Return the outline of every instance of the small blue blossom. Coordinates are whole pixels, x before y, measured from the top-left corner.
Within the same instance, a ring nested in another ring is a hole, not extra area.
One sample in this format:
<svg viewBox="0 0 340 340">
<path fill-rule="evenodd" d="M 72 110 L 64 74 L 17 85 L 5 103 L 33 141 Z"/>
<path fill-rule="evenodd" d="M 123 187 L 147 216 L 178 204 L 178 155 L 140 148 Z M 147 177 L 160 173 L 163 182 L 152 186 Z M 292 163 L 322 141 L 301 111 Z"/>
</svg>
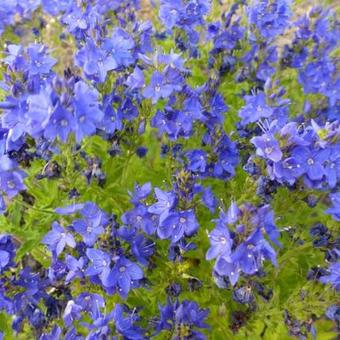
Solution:
<svg viewBox="0 0 340 340">
<path fill-rule="evenodd" d="M 133 69 L 135 70 L 130 74 L 125 83 L 131 90 L 142 88 L 145 84 L 144 74 L 143 73 L 141 69 L 137 66 Z"/>
<path fill-rule="evenodd" d="M 200 150 L 193 150 L 186 153 L 186 157 L 187 157 L 189 163 L 187 167 L 188 167 L 189 170 L 196 172 L 200 172 L 204 173 L 206 169 L 207 162 L 206 158 L 206 154 L 204 151 Z"/>
<path fill-rule="evenodd" d="M 85 277 L 84 273 L 84 269 L 85 263 L 86 263 L 85 258 L 81 257 L 77 260 L 77 259 L 70 255 L 66 255 L 66 264 L 67 268 L 69 271 L 65 279 L 65 282 L 68 283 L 72 281 L 76 278 L 83 278 Z"/>
<path fill-rule="evenodd" d="M 160 224 L 157 230 L 158 236 L 163 239 L 171 238 L 172 242 L 175 243 L 179 241 L 184 235 L 189 237 L 193 235 L 197 231 L 199 227 L 197 220 L 193 211 L 188 209 L 187 211 L 183 211 L 169 214 Z"/>
<path fill-rule="evenodd" d="M 245 125 L 259 120 L 262 118 L 270 118 L 273 114 L 273 109 L 266 104 L 266 98 L 265 93 L 261 92 L 255 95 L 247 95 L 244 97 L 246 104 L 239 112 L 239 116 L 242 120 L 242 124 Z"/>
<path fill-rule="evenodd" d="M 172 192 L 165 192 L 158 188 L 155 188 L 155 194 L 158 201 L 150 206 L 148 208 L 148 212 L 155 214 L 160 216 L 160 222 L 162 222 L 169 214 L 170 210 L 174 208 L 176 204 L 176 197 L 174 193 Z"/>
<path fill-rule="evenodd" d="M 51 69 L 55 65 L 57 61 L 53 58 L 47 55 L 46 52 L 46 48 L 44 45 L 38 44 L 30 44 L 27 49 L 27 53 L 30 59 L 29 72 L 32 76 L 37 75 L 41 75 L 50 73 Z"/>
<path fill-rule="evenodd" d="M 88 39 L 85 45 L 77 54 L 75 60 L 77 65 L 83 68 L 85 75 L 90 79 L 94 79 L 101 83 L 105 81 L 107 76 L 108 72 L 117 68 L 117 64 L 114 58 L 107 51 L 103 50 L 100 46 L 96 46 L 94 41 Z"/>
<path fill-rule="evenodd" d="M 133 52 L 134 46 L 135 48 L 135 43 L 131 36 L 127 32 L 120 28 L 115 28 L 112 33 L 111 37 L 107 39 L 103 42 L 103 47 L 110 55 L 113 59 L 114 69 L 130 66 L 134 62 L 135 58 Z"/>
<path fill-rule="evenodd" d="M 157 329 L 158 332 L 164 329 L 170 330 L 174 331 L 176 335 L 180 335 L 182 331 L 186 331 L 188 337 L 195 339 L 205 339 L 204 335 L 195 328 L 208 328 L 205 322 L 204 322 L 209 313 L 209 309 L 201 309 L 197 303 L 193 301 L 185 300 L 180 303 L 178 301 L 172 302 L 168 298 L 168 303 L 164 306 L 159 305 L 160 315 L 160 321 L 158 322 Z"/>
<path fill-rule="evenodd" d="M 144 266 L 148 266 L 148 259 L 154 254 L 155 248 L 155 243 L 152 241 L 144 237 L 143 235 L 139 234 L 132 242 L 131 249 L 133 254 L 138 262 Z"/>
<path fill-rule="evenodd" d="M 182 88 L 182 78 L 178 72 L 174 70 L 169 69 L 166 73 L 162 73 L 158 71 L 154 72 L 151 77 L 150 84 L 144 89 L 143 93 L 144 97 L 152 99 L 152 103 L 154 104 L 161 98 L 165 99 L 169 97 L 174 91 L 180 91 Z"/>
<path fill-rule="evenodd" d="M 320 277 L 320 282 L 321 282 L 325 284 L 330 284 L 338 291 L 340 291 L 340 262 L 336 262 L 338 263 L 331 264 L 329 268 L 328 269 L 329 275 L 323 276 Z"/>
<path fill-rule="evenodd" d="M 78 305 L 72 300 L 69 300 L 67 304 L 64 311 L 63 318 L 64 322 L 67 327 L 71 326 L 74 322 L 76 320 L 80 319 L 81 317 L 82 307 Z"/>
<path fill-rule="evenodd" d="M 231 250 L 233 242 L 230 236 L 228 229 L 225 227 L 220 226 L 220 227 L 215 228 L 210 234 L 209 232 L 209 238 L 211 246 L 208 251 L 206 255 L 206 259 L 209 260 L 213 259 L 219 256 L 228 256 L 231 254 Z"/>
<path fill-rule="evenodd" d="M 138 265 L 123 257 L 120 257 L 115 264 L 111 272 L 106 278 L 103 283 L 105 287 L 110 287 L 117 286 L 119 294 L 123 297 L 126 297 L 132 287 L 133 287 L 134 281 L 140 281 L 144 276 L 142 269 Z"/>
<path fill-rule="evenodd" d="M 88 276 L 94 276 L 98 275 L 101 280 L 102 283 L 105 287 L 108 282 L 108 278 L 110 274 L 111 268 L 110 270 L 111 259 L 109 255 L 105 252 L 101 250 L 92 248 L 88 248 L 86 251 L 87 256 L 91 262 L 90 266 L 86 269 L 85 274 Z"/>
<path fill-rule="evenodd" d="M 72 113 L 59 104 L 54 108 L 54 109 L 49 119 L 49 121 L 44 130 L 44 137 L 52 141 L 59 137 L 62 142 L 66 143 L 68 137 L 71 132 L 74 132 L 75 120 Z"/>
<path fill-rule="evenodd" d="M 62 330 L 59 326 L 55 325 L 52 329 L 50 333 L 44 333 L 40 336 L 39 340 L 58 340 L 60 339 L 62 334 Z"/>
<path fill-rule="evenodd" d="M 49 249 L 51 252 L 55 252 L 57 256 L 59 256 L 67 245 L 72 248 L 76 247 L 76 243 L 72 234 L 68 232 L 56 222 L 53 222 L 52 226 L 52 230 L 48 232 L 45 236 L 42 241 L 43 244 L 47 245 Z"/>
<path fill-rule="evenodd" d="M 113 317 L 115 321 L 115 325 L 116 329 L 124 338 L 133 339 L 144 339 L 144 331 L 139 327 L 135 324 L 139 319 L 138 314 L 134 311 L 130 311 L 124 305 L 120 304 L 116 304 L 113 313 Z"/>
<path fill-rule="evenodd" d="M 292 152 L 292 156 L 296 159 L 301 167 L 306 173 L 309 179 L 313 181 L 317 180 L 321 180 L 324 175 L 324 171 L 323 162 L 327 160 L 327 155 L 322 152 L 318 150 L 310 150 L 309 148 L 301 146 L 297 146 L 299 147 L 294 148 Z"/>
<path fill-rule="evenodd" d="M 81 82 L 76 83 L 75 88 L 74 106 L 76 123 L 76 131 L 75 131 L 77 142 L 81 141 L 84 137 L 93 134 L 96 130 L 96 125 L 100 122 L 104 115 L 99 106 L 98 98 L 99 94 L 94 88 L 90 88 L 85 82 L 79 81 Z"/>
<path fill-rule="evenodd" d="M 281 160 L 282 156 L 282 152 L 280 149 L 278 141 L 272 135 L 267 133 L 261 136 L 251 138 L 251 142 L 256 146 L 256 154 L 264 158 L 269 159 L 275 162 L 277 162 Z"/>
<path fill-rule="evenodd" d="M 329 195 L 330 199 L 331 199 L 332 207 L 327 209 L 325 212 L 328 214 L 332 215 L 333 219 L 336 221 L 340 221 L 340 192 L 338 192 Z"/>
<path fill-rule="evenodd" d="M 15 250 L 15 246 L 12 239 L 9 235 L 4 234 L 0 234 L 0 274 L 2 274 L 5 270 L 14 265 Z"/>
<path fill-rule="evenodd" d="M 90 221 L 80 220 L 77 220 L 73 221 L 73 226 L 74 230 L 82 236 L 84 242 L 87 246 L 92 247 L 95 243 L 98 238 L 104 231 L 104 230 L 103 226 L 94 224 Z"/>
</svg>

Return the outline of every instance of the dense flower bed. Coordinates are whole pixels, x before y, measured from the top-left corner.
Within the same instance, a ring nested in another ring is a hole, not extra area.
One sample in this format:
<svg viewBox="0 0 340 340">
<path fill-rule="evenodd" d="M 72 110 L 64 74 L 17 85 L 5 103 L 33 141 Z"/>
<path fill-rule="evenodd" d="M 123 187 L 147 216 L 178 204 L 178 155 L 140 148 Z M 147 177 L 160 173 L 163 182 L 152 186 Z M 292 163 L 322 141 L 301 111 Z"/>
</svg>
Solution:
<svg viewBox="0 0 340 340">
<path fill-rule="evenodd" d="M 335 339 L 340 329 L 340 130 L 339 25 L 335 10 L 282 0 L 260 0 L 227 2 L 208 0 L 162 0 L 141 3 L 137 0 L 0 0 L 1 81 L 0 98 L 0 338 L 41 339 L 276 339 L 297 338 Z"/>
</svg>

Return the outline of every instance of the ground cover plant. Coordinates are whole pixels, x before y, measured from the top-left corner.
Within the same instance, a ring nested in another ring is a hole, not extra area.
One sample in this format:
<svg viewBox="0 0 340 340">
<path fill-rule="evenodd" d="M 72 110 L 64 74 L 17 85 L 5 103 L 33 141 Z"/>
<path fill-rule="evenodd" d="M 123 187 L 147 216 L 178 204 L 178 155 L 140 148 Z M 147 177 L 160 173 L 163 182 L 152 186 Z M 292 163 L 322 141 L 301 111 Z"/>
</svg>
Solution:
<svg viewBox="0 0 340 340">
<path fill-rule="evenodd" d="M 0 0 L 0 339 L 218 339 L 337 339 L 340 329 L 340 130 L 339 26 L 336 3 L 324 1 L 315 7 L 307 1 L 272 0 L 228 1 L 202 0 Z"/>
</svg>

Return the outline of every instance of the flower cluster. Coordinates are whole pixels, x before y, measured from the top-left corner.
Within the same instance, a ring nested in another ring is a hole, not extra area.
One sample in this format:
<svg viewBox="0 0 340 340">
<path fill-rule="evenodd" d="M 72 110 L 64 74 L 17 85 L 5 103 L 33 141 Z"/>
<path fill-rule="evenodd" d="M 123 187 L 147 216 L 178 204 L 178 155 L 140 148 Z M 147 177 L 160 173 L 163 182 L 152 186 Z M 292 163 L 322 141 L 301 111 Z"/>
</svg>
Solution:
<svg viewBox="0 0 340 340">
<path fill-rule="evenodd" d="M 226 281 L 224 277 L 228 278 L 231 285 L 234 286 L 240 278 L 240 274 L 253 275 L 261 271 L 264 260 L 268 260 L 277 266 L 276 256 L 276 252 L 265 237 L 267 235 L 268 239 L 278 245 L 280 245 L 278 240 L 279 232 L 275 226 L 273 213 L 270 209 L 270 206 L 266 205 L 258 209 L 248 204 L 245 204 L 239 207 L 233 202 L 227 212 L 222 212 L 216 221 L 216 227 L 209 234 L 209 238 L 211 246 L 206 255 L 206 260 L 217 259 L 214 268 L 214 275 L 218 286 L 224 286 Z"/>
<path fill-rule="evenodd" d="M 233 3 L 207 0 L 9 0 L 0 2 L 0 205 L 0 336 L 45 339 L 135 339 L 164 338 L 184 339 L 269 337 L 278 331 L 277 338 L 317 336 L 319 330 L 334 334 L 330 319 L 339 329 L 340 253 L 340 150 L 338 48 L 339 24 L 335 10 L 288 0 L 238 0 Z M 298 6 L 309 6 L 302 13 Z"/>
</svg>

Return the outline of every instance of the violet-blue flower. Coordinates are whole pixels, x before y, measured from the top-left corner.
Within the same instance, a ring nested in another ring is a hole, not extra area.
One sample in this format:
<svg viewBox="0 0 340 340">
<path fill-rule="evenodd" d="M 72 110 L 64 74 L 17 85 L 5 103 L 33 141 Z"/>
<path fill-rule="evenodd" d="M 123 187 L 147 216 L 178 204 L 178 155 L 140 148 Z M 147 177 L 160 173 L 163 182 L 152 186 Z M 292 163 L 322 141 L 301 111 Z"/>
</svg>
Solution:
<svg viewBox="0 0 340 340">
<path fill-rule="evenodd" d="M 74 221 L 73 222 L 73 226 L 75 231 L 80 234 L 83 238 L 84 243 L 88 246 L 91 247 L 93 246 L 98 238 L 104 231 L 103 225 L 99 225 L 91 223 L 91 221 L 87 221 L 78 219 Z"/>
<path fill-rule="evenodd" d="M 280 161 L 282 157 L 282 152 L 279 146 L 278 142 L 273 135 L 267 133 L 263 135 L 251 138 L 251 142 L 256 146 L 256 154 L 262 157 L 273 161 L 276 162 Z"/>
<path fill-rule="evenodd" d="M 177 71 L 169 69 L 167 73 L 162 73 L 158 71 L 154 72 L 151 77 L 150 84 L 145 88 L 143 93 L 144 97 L 152 99 L 152 103 L 154 104 L 161 98 L 165 99 L 169 97 L 173 92 L 181 90 L 182 86 L 182 79 L 179 75 Z"/>
<path fill-rule="evenodd" d="M 340 291 L 340 262 L 336 262 L 338 263 L 331 264 L 328 269 L 329 275 L 321 276 L 319 281 L 325 284 L 330 284 L 338 291 Z"/>
<path fill-rule="evenodd" d="M 206 259 L 209 260 L 213 259 L 219 256 L 224 256 L 222 255 L 228 256 L 231 254 L 231 250 L 233 242 L 231 238 L 228 230 L 227 227 L 224 227 L 220 226 L 212 230 L 209 234 L 209 239 L 211 246 L 207 252 L 206 255 Z"/>
<path fill-rule="evenodd" d="M 100 122 L 104 115 L 102 111 L 99 108 L 99 104 L 98 99 L 99 93 L 95 89 L 90 87 L 85 82 L 81 81 L 76 83 L 75 88 L 74 106 L 76 122 L 76 138 L 78 142 L 82 140 L 85 137 L 94 133 L 96 129 L 96 125 Z"/>
<path fill-rule="evenodd" d="M 94 276 L 98 275 L 100 278 L 104 286 L 107 286 L 107 280 L 110 274 L 111 268 L 110 270 L 111 259 L 109 254 L 101 250 L 92 248 L 88 248 L 86 251 L 87 256 L 91 262 L 90 266 L 86 269 L 85 274 L 88 276 Z"/>
<path fill-rule="evenodd" d="M 84 268 L 86 261 L 84 257 L 80 257 L 79 259 L 74 258 L 72 255 L 67 255 L 66 258 L 66 264 L 69 271 L 65 279 L 65 282 L 68 283 L 72 281 L 76 278 L 84 278 Z"/>
<path fill-rule="evenodd" d="M 273 109 L 266 104 L 266 98 L 265 93 L 261 92 L 255 95 L 246 95 L 244 98 L 246 102 L 245 106 L 240 110 L 238 114 L 242 121 L 241 121 L 243 125 L 258 121 L 261 118 L 269 118 L 273 113 Z"/>
<path fill-rule="evenodd" d="M 48 232 L 45 236 L 42 241 L 43 244 L 47 245 L 51 252 L 55 252 L 57 256 L 59 256 L 67 245 L 72 248 L 76 247 L 76 243 L 72 234 L 68 232 L 65 228 L 61 227 L 59 223 L 55 222 L 53 222 L 52 226 L 52 230 Z"/>
<path fill-rule="evenodd" d="M 332 215 L 332 216 L 335 221 L 340 221 L 340 192 L 336 192 L 338 193 L 333 193 L 329 195 L 330 199 L 331 199 L 332 207 L 328 208 L 325 212 L 328 214 Z"/>
<path fill-rule="evenodd" d="M 144 276 L 142 269 L 138 265 L 123 257 L 120 257 L 115 264 L 112 270 L 103 282 L 104 286 L 109 287 L 117 286 L 119 294 L 123 297 L 126 297 L 130 290 L 134 282 L 141 280 Z"/>
<path fill-rule="evenodd" d="M 165 192 L 158 188 L 155 188 L 155 193 L 157 200 L 157 202 L 148 207 L 148 212 L 152 213 L 153 214 L 160 215 L 160 222 L 164 220 L 168 215 L 171 209 L 175 207 L 176 203 L 176 197 L 174 193 L 170 191 L 171 192 Z"/>
</svg>

